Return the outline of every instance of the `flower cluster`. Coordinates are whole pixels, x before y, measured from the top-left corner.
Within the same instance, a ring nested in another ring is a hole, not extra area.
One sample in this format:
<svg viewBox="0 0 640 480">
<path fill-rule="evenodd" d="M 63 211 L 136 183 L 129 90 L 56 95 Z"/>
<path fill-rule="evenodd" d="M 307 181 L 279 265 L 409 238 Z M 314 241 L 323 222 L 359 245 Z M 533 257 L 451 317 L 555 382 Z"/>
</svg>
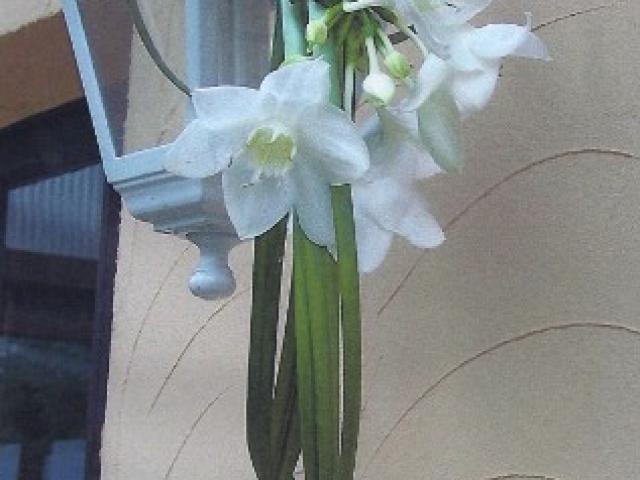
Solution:
<svg viewBox="0 0 640 480">
<path fill-rule="evenodd" d="M 330 103 L 330 66 L 321 57 L 287 64 L 267 76 L 258 90 L 240 87 L 224 86 L 196 90 L 192 95 L 196 116 L 176 141 L 164 162 L 167 170 L 186 177 L 208 177 L 221 173 L 226 207 L 240 238 L 252 238 L 263 233 L 292 211 L 310 240 L 333 251 L 335 244 L 330 186 L 351 183 L 360 269 L 369 272 L 381 264 L 396 233 L 420 248 L 436 247 L 445 237 L 419 192 L 418 182 L 443 171 L 457 171 L 462 167 L 461 120 L 486 106 L 496 87 L 503 58 L 509 55 L 541 59 L 549 58 L 543 42 L 531 32 L 530 19 L 525 25 L 493 24 L 477 28 L 468 22 L 492 0 L 360 0 L 334 5 L 323 18 L 310 21 L 305 32 L 310 46 L 324 43 L 344 17 L 354 34 L 342 35 L 343 41 L 355 43 L 356 57 L 349 60 L 367 73 L 362 85 L 363 99 L 373 105 L 377 112 L 359 129 L 347 114 Z M 385 22 L 416 45 L 423 61 L 415 71 L 406 56 L 396 50 L 386 31 Z M 407 96 L 394 102 L 398 83 L 406 86 Z"/>
</svg>

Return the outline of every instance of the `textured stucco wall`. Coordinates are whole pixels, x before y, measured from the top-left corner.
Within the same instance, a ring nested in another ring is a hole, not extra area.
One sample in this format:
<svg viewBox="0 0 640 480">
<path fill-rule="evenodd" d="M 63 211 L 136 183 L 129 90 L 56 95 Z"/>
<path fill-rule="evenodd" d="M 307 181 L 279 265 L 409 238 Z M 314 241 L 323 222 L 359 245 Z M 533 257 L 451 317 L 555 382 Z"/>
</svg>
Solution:
<svg viewBox="0 0 640 480">
<path fill-rule="evenodd" d="M 50 16 L 61 10 L 61 0 L 0 0 L 0 34 L 4 34 L 18 30 L 33 22 Z"/>
<path fill-rule="evenodd" d="M 364 409 L 358 478 L 465 480 L 508 478 L 596 480 L 640 478 L 640 279 L 640 187 L 640 120 L 639 3 L 635 1 L 579 0 L 525 2 L 556 60 L 548 65 L 511 59 L 504 68 L 500 88 L 491 106 L 466 124 L 467 164 L 463 174 L 436 178 L 423 187 L 449 238 L 440 249 L 423 253 L 398 241 L 381 271 L 364 279 Z M 250 245 L 241 245 L 231 255 L 238 280 L 238 290 L 230 300 L 209 303 L 192 298 L 184 285 L 196 261 L 195 248 L 179 240 L 153 233 L 148 225 L 134 221 L 124 213 L 121 229 L 107 416 L 102 459 L 105 480 L 210 479 L 251 479 L 252 475 L 244 443 L 244 401 L 249 304 Z M 522 1 L 497 0 L 487 18 L 513 18 Z"/>
<path fill-rule="evenodd" d="M 50 109 L 81 97 L 82 91 L 68 37 L 64 20 L 60 11 L 60 2 L 48 0 L 0 0 L 0 128 L 45 110 Z"/>
</svg>

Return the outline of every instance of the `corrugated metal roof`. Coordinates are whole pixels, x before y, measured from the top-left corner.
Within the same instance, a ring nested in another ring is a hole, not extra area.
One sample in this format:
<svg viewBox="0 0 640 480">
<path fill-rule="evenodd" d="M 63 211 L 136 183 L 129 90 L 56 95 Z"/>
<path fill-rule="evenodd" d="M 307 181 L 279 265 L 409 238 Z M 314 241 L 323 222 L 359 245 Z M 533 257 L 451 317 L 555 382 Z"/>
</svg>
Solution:
<svg viewBox="0 0 640 480">
<path fill-rule="evenodd" d="M 7 248 L 39 253 L 80 258 L 97 259 L 99 250 L 103 186 L 103 173 L 100 165 L 95 165 L 14 189 L 9 192 L 5 243 Z"/>
</svg>

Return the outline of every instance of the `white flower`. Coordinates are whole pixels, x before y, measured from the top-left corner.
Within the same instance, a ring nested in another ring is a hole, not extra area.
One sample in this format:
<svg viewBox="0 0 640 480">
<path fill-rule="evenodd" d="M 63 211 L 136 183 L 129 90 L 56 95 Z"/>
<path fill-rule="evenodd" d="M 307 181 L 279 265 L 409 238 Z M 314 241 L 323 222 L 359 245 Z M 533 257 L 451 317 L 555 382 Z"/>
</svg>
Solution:
<svg viewBox="0 0 640 480">
<path fill-rule="evenodd" d="M 425 42 L 429 49 L 442 57 L 446 56 L 447 45 L 446 38 L 450 27 L 463 24 L 485 8 L 492 0 L 359 0 L 355 2 L 344 3 L 344 11 L 352 11 L 377 6 L 386 8 L 395 11 L 400 17 L 402 23 L 413 25 Z"/>
<path fill-rule="evenodd" d="M 444 84 L 448 84 L 456 103 L 464 115 L 484 108 L 490 99 L 496 87 L 502 60 L 507 55 L 549 60 L 549 56 L 545 46 L 539 38 L 531 32 L 530 17 L 526 25 L 492 24 L 476 29 L 468 23 L 473 17 L 485 9 L 493 0 L 361 0 L 344 4 L 344 10 L 351 11 L 376 6 L 392 9 L 400 16 L 400 28 L 412 38 L 417 39 L 407 25 L 414 26 L 420 40 L 423 54 L 430 52 L 426 57 L 408 97 L 403 104 L 403 108 L 414 110 L 424 103 L 430 95 Z"/>
<path fill-rule="evenodd" d="M 482 109 L 487 105 L 496 87 L 503 58 L 507 56 L 516 56 L 546 60 L 550 58 L 544 44 L 532 31 L 529 17 L 526 25 L 500 24 L 492 24 L 477 28 L 466 23 L 460 24 L 451 23 L 446 29 L 440 29 L 442 39 L 447 45 L 447 56 L 443 57 L 433 54 L 428 55 L 419 72 L 416 84 L 403 104 L 403 108 L 414 109 L 425 102 L 430 95 L 444 84 L 447 85 L 461 112 L 465 115 Z"/>
<path fill-rule="evenodd" d="M 221 172 L 225 203 L 231 220 L 240 238 L 252 238 L 265 232 L 293 209 L 308 238 L 320 245 L 334 244 L 333 220 L 329 185 L 349 183 L 360 177 L 369 168 L 368 150 L 355 125 L 346 114 L 329 103 L 330 87 L 329 66 L 323 59 L 296 63 L 282 68 L 268 75 L 257 90 L 241 87 L 224 86 L 197 90 L 192 94 L 196 117 L 179 137 L 168 153 L 165 164 L 167 170 L 181 176 L 198 178 L 209 177 Z"/>
<path fill-rule="evenodd" d="M 394 234 L 402 236 L 415 246 L 422 248 L 432 248 L 442 243 L 444 234 L 431 214 L 416 185 L 416 180 L 430 177 L 441 171 L 433 161 L 420 140 L 416 115 L 404 112 L 391 112 L 380 108 L 379 119 L 370 120 L 365 128 L 365 137 L 371 153 L 371 167 L 366 174 L 352 185 L 359 267 L 362 272 L 371 272 L 381 264 L 392 242 Z"/>
</svg>

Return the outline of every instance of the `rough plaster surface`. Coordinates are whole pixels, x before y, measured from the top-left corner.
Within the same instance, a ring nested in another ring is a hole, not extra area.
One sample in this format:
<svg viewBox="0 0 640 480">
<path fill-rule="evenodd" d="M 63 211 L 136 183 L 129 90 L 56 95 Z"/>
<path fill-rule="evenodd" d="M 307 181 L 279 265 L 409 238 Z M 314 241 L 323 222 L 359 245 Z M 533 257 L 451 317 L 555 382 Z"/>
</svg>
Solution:
<svg viewBox="0 0 640 480">
<path fill-rule="evenodd" d="M 15 31 L 31 23 L 49 16 L 53 15 L 61 10 L 61 0 L 0 0 L 0 12 L 3 12 L 0 16 L 0 34 L 4 34 Z"/>
<path fill-rule="evenodd" d="M 399 241 L 380 272 L 364 279 L 364 408 L 358 479 L 517 480 L 618 480 L 640 478 L 640 325 L 639 182 L 640 78 L 640 4 L 634 1 L 542 0 L 528 3 L 556 61 L 549 65 L 512 60 L 504 67 L 500 90 L 488 110 L 467 122 L 466 130 L 468 162 L 463 175 L 435 178 L 424 189 L 449 238 L 441 248 L 423 254 Z M 184 284 L 196 261 L 195 248 L 179 240 L 157 234 L 124 213 L 121 228 L 107 415 L 102 456 L 104 480 L 253 479 L 244 442 L 244 401 L 249 307 L 250 245 L 239 246 L 231 255 L 239 286 L 231 300 L 209 303 L 191 297 Z M 502 0 L 486 16 L 513 19 L 523 2 Z"/>
<path fill-rule="evenodd" d="M 5 34 L 0 34 L 0 128 L 40 112 L 82 97 L 82 90 L 62 13 L 58 13 L 33 22 L 24 28 Z M 7 5 L 0 4 L 0 22 L 19 2 L 11 2 Z"/>
<path fill-rule="evenodd" d="M 132 45 L 132 65 L 128 99 L 129 107 L 124 127 L 125 135 L 125 152 L 129 152 L 154 147 L 172 141 L 182 130 L 187 104 L 185 95 L 174 87 L 158 70 L 151 60 L 137 34 Z M 184 70 L 183 32 L 185 0 L 166 0 L 162 2 L 139 2 L 144 8 L 146 21 L 163 57 L 173 71 L 184 81 L 186 77 Z M 157 102 L 160 97 L 163 101 Z"/>
</svg>

